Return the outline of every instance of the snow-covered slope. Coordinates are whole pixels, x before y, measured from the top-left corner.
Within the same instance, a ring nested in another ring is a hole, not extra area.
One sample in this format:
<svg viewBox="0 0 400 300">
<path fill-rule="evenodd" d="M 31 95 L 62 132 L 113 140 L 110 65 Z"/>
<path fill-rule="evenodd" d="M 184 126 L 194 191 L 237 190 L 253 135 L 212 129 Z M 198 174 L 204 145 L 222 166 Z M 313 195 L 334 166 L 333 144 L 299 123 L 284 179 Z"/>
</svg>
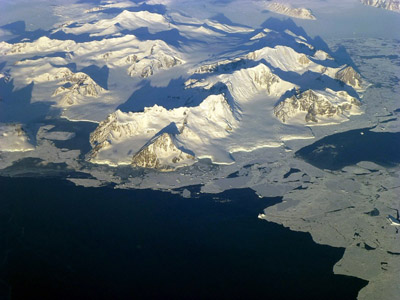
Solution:
<svg viewBox="0 0 400 300">
<path fill-rule="evenodd" d="M 303 19 L 314 20 L 316 19 L 314 15 L 312 13 L 310 9 L 304 8 L 303 7 L 297 8 L 291 6 L 290 4 L 286 3 L 273 2 L 266 5 L 266 8 L 271 11 L 276 13 L 285 15 L 291 17 Z"/>
<path fill-rule="evenodd" d="M 351 115 L 361 113 L 359 101 L 340 88 L 346 85 L 348 89 L 361 88 L 361 78 L 353 68 L 335 62 L 330 55 L 322 50 L 311 50 L 310 46 L 301 53 L 286 45 L 277 45 L 273 47 L 264 46 L 257 50 L 243 51 L 225 59 L 203 64 L 192 69 L 184 85 L 185 89 L 200 89 L 212 94 L 196 107 L 181 107 L 169 110 L 157 105 L 145 108 L 144 112 L 124 113 L 117 111 L 100 124 L 91 137 L 92 151 L 89 157 L 89 161 L 114 165 L 131 163 L 131 156 L 139 157 L 142 165 L 148 167 L 153 166 L 159 168 L 160 163 L 166 170 L 167 162 L 157 163 L 156 157 L 176 157 L 177 149 L 183 147 L 192 153 L 195 158 L 209 157 L 216 163 L 231 163 L 230 152 L 234 149 L 247 149 L 251 144 L 258 145 L 260 136 L 254 132 L 251 136 L 241 141 L 243 133 L 240 127 L 252 121 L 246 119 L 252 102 L 264 98 L 266 110 L 270 118 L 277 118 L 276 122 L 295 124 L 301 126 L 305 124 L 315 124 L 322 125 L 343 122 Z M 160 143 L 152 144 L 164 133 L 168 133 L 178 147 L 172 147 L 170 154 L 154 154 Z M 283 139 L 290 139 L 297 134 L 278 131 L 268 137 L 264 135 L 263 139 L 270 145 L 281 145 L 277 136 Z M 288 92 L 303 87 L 306 92 L 282 100 L 274 109 L 274 104 Z M 284 37 L 290 37 L 297 45 L 299 39 L 306 43 L 307 39 L 291 33 L 283 32 Z M 325 83 L 330 82 L 335 88 L 335 92 Z M 170 158 L 171 169 L 176 169 Z M 323 76 L 331 79 L 322 80 Z M 149 149 L 146 145 L 152 145 Z"/>
<path fill-rule="evenodd" d="M 66 80 L 64 85 L 57 88 L 53 94 L 53 98 L 59 95 L 63 95 L 58 105 L 63 106 L 74 105 L 84 102 L 84 97 L 98 97 L 106 91 L 97 84 L 87 75 L 83 73 L 75 73 L 72 77 Z"/>
<path fill-rule="evenodd" d="M 129 75 L 133 77 L 135 76 L 139 76 L 143 78 L 146 78 L 155 74 L 160 70 L 166 70 L 183 63 L 182 59 L 178 57 L 180 55 L 170 47 L 163 41 L 156 41 L 149 50 L 144 53 L 145 56 L 141 55 L 132 55 L 126 60 L 132 63 L 128 70 Z"/>
<path fill-rule="evenodd" d="M 107 91 L 96 83 L 90 76 L 82 72 L 72 72 L 68 67 L 55 67 L 53 63 L 63 61 L 63 60 L 54 59 L 50 62 L 45 59 L 39 59 L 36 61 L 32 61 L 28 60 L 17 63 L 18 68 L 14 69 L 12 73 L 13 77 L 18 79 L 15 81 L 20 85 L 32 83 L 40 87 L 35 92 L 35 98 L 32 100 L 55 100 L 58 105 L 63 107 L 85 103 L 88 97 L 93 98 L 97 98 L 105 94 Z"/>
<path fill-rule="evenodd" d="M 125 10 L 115 17 L 110 19 L 104 19 L 94 23 L 88 23 L 80 24 L 80 26 L 62 28 L 61 30 L 66 33 L 77 34 L 89 33 L 93 36 L 100 36 L 111 35 L 117 33 L 121 30 L 133 30 L 142 27 L 148 27 L 151 33 L 167 30 L 169 27 L 169 21 L 162 15 L 145 11 L 133 12 Z"/>
<path fill-rule="evenodd" d="M 113 111 L 131 95 L 138 86 L 138 79 L 151 77 L 162 73 L 174 67 L 185 63 L 181 53 L 172 46 L 161 40 L 140 40 L 132 34 L 120 37 L 114 37 L 77 43 L 71 40 L 59 40 L 42 37 L 33 41 L 26 41 L 12 45 L 3 41 L 0 45 L 0 52 L 4 54 L 3 59 L 7 62 L 9 74 L 15 88 L 20 89 L 32 83 L 33 87 L 31 102 L 50 102 L 63 107 L 63 116 L 73 120 L 83 120 L 100 121 Z M 132 83 L 132 77 L 137 80 Z M 92 70 L 87 73 L 86 69 Z"/>
<path fill-rule="evenodd" d="M 116 165 L 132 164 L 133 156 L 136 166 L 172 169 L 193 163 L 197 158 L 209 158 L 216 163 L 233 163 L 232 152 L 282 145 L 282 140 L 310 137 L 303 126 L 311 123 L 321 125 L 345 121 L 347 116 L 360 112 L 357 108 L 358 100 L 352 100 L 363 87 L 360 75 L 352 68 L 336 60 L 303 32 L 292 26 L 280 28 L 274 25 L 256 29 L 213 19 L 196 19 L 176 13 L 164 14 L 147 11 L 116 10 L 116 13 L 102 14 L 110 3 L 85 13 L 89 18 L 82 17 L 75 22 L 70 20 L 51 30 L 47 37 L 15 43 L 0 43 L 0 50 L 6 63 L 6 69 L 15 90 L 22 89 L 29 85 L 31 89 L 30 103 L 46 102 L 68 119 L 100 122 L 90 138 L 92 149 L 86 158 L 93 163 Z M 313 19 L 311 11 L 274 3 L 268 6 L 283 13 Z M 191 154 L 195 159 L 183 159 L 180 151 Z M 290 97 L 295 89 L 308 92 Z M 297 102 L 301 103 L 301 109 L 296 108 Z M 163 144 L 169 145 L 164 152 Z M 288 122 L 297 126 L 287 126 Z"/>
<path fill-rule="evenodd" d="M 400 1 L 398 0 L 360 0 L 363 4 L 371 6 L 385 9 L 400 13 Z"/>
<path fill-rule="evenodd" d="M 30 141 L 28 136 L 21 124 L 8 124 L 0 123 L 0 151 L 8 152 L 29 151 L 34 150 L 34 147 Z"/>
<path fill-rule="evenodd" d="M 278 45 L 274 47 L 264 47 L 239 57 L 224 60 L 201 66 L 194 71 L 195 74 L 210 74 L 204 78 L 187 80 L 186 88 L 202 88 L 210 90 L 222 83 L 226 86 L 238 107 L 242 107 L 258 95 L 275 98 L 277 100 L 287 92 L 301 88 L 307 91 L 280 102 L 274 109 L 274 114 L 281 122 L 288 123 L 306 124 L 312 121 L 321 125 L 345 121 L 344 116 L 360 113 L 358 100 L 347 93 L 343 85 L 359 90 L 363 89 L 361 76 L 350 66 L 335 64 L 330 55 L 321 50 L 315 50 L 313 54 L 300 53 L 287 46 Z M 331 79 L 331 83 L 335 88 L 336 92 L 323 82 L 330 80 L 322 78 L 325 76 Z M 297 39 L 297 35 L 289 34 Z M 342 83 L 336 85 L 335 80 Z M 298 117 L 304 112 L 305 116 Z"/>
<path fill-rule="evenodd" d="M 62 31 L 68 34 L 76 34 L 76 35 L 89 33 L 91 37 L 112 36 L 117 36 L 121 34 L 121 31 L 133 31 L 142 28 L 147 28 L 151 34 L 177 29 L 185 36 L 191 36 L 203 33 L 214 35 L 217 32 L 223 32 L 228 34 L 235 33 L 243 33 L 252 32 L 254 29 L 242 26 L 237 26 L 224 24 L 211 20 L 198 20 L 194 18 L 188 18 L 176 13 L 167 16 L 157 13 L 146 11 L 142 11 L 134 12 L 125 10 L 113 18 L 106 19 L 91 23 L 81 23 L 73 27 L 67 26 L 62 26 L 53 32 Z"/>
<path fill-rule="evenodd" d="M 236 102 L 239 104 L 250 100 L 256 95 L 260 93 L 264 93 L 269 96 L 273 96 L 277 97 L 289 90 L 295 87 L 295 85 L 289 82 L 283 80 L 276 75 L 263 63 L 259 63 L 253 67 L 246 67 L 247 64 L 241 60 L 234 60 L 230 65 L 243 66 L 240 68 L 234 69 L 230 72 L 209 77 L 209 78 L 201 80 L 190 80 L 186 82 L 186 87 L 192 88 L 199 87 L 210 89 L 220 83 L 222 83 L 226 86 Z M 223 64 L 220 62 L 213 66 L 209 66 L 210 70 L 221 70 L 228 71 L 229 69 L 228 64 Z M 205 66 L 200 68 L 204 70 Z"/>
<path fill-rule="evenodd" d="M 33 42 L 22 42 L 13 44 L 9 44 L 5 42 L 0 42 L 0 48 L 4 55 L 10 55 L 29 54 L 40 53 L 41 55 L 60 51 L 69 51 L 75 47 L 76 43 L 71 40 L 62 40 L 52 39 L 45 36 L 39 38 Z"/>
<path fill-rule="evenodd" d="M 313 57 L 310 56 L 304 53 L 300 53 L 289 47 L 280 45 L 273 47 L 264 47 L 248 54 L 247 58 L 255 61 L 266 60 L 272 67 L 277 68 L 283 71 L 291 71 L 302 74 L 307 71 L 312 71 L 320 73 L 328 70 L 329 69 L 324 67 L 324 66 L 312 61 Z"/>
<path fill-rule="evenodd" d="M 206 98 L 198 107 L 183 107 L 171 110 L 156 106 L 145 108 L 144 112 L 132 113 L 115 112 L 102 122 L 91 135 L 90 141 L 93 148 L 88 158 L 92 162 L 102 164 L 110 164 L 114 165 L 131 163 L 132 155 L 139 158 L 135 159 L 135 165 L 140 165 L 139 161 L 144 165 L 144 161 L 152 161 L 152 163 L 146 164 L 146 168 L 155 163 L 154 159 L 143 157 L 147 154 L 152 157 L 156 154 L 150 154 L 160 147 L 161 140 L 155 144 L 153 143 L 158 140 L 153 138 L 166 133 L 176 138 L 183 147 L 194 153 L 196 157 L 213 156 L 207 150 L 207 145 L 211 144 L 216 140 L 227 136 L 237 126 L 237 122 L 229 105 L 223 95 L 212 95 Z M 166 157 L 176 157 L 176 147 L 170 146 L 162 155 L 164 159 L 162 164 L 163 169 L 167 168 Z M 175 160 L 170 160 L 171 165 L 177 167 Z M 182 159 L 182 163 L 186 165 L 187 161 Z M 166 142 L 167 137 L 163 136 L 163 141 Z M 154 146 L 148 148 L 149 144 Z"/>
</svg>

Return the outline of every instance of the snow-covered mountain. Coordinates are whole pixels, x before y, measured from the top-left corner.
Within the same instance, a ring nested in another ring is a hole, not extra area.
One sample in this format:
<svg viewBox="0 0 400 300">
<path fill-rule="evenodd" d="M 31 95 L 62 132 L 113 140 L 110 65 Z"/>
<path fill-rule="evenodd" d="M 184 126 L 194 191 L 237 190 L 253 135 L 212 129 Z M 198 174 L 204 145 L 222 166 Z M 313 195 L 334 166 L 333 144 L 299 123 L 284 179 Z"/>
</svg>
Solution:
<svg viewBox="0 0 400 300">
<path fill-rule="evenodd" d="M 21 89 L 31 84 L 32 90 L 31 103 L 44 102 L 61 111 L 62 116 L 74 120 L 90 120 L 100 123 L 90 137 L 92 149 L 86 157 L 90 162 L 115 166 L 124 164 L 168 170 L 192 164 L 199 158 L 210 158 L 214 163 L 233 164 L 232 151 L 247 151 L 259 147 L 281 145 L 283 140 L 304 135 L 304 125 L 320 125 L 343 122 L 351 115 L 361 113 L 357 92 L 362 91 L 364 84 L 359 74 L 351 67 L 336 60 L 296 26 L 274 26 L 255 29 L 212 19 L 201 20 L 176 13 L 164 14 L 154 12 L 122 10 L 105 18 L 86 20 L 84 16 L 75 22 L 69 21 L 56 27 L 46 36 L 33 40 L 24 40 L 18 43 L 0 43 L 0 48 L 15 89 Z M 314 19 L 310 11 L 272 2 L 269 9 L 301 18 Z M 259 117 L 263 128 L 276 128 L 268 131 L 252 130 L 253 120 Z M 104 7 L 84 14 L 100 14 L 108 8 Z M 261 105 L 263 109 L 255 109 L 256 104 Z"/>
<path fill-rule="evenodd" d="M 362 89 L 363 84 L 360 75 L 350 66 L 338 63 L 325 51 L 314 46 L 313 41 L 288 29 L 277 31 L 273 29 L 263 28 L 257 33 L 246 33 L 253 46 L 243 47 L 239 50 L 225 53 L 223 59 L 207 58 L 199 63 L 183 53 L 180 54 L 163 42 L 151 48 L 150 53 L 139 58 L 130 56 L 134 75 L 145 78 L 154 73 L 145 70 L 167 69 L 186 61 L 186 79 L 181 91 L 174 89 L 175 98 L 179 99 L 185 90 L 195 95 L 200 91 L 210 95 L 197 106 L 167 109 L 158 104 L 153 106 L 145 107 L 143 112 L 126 112 L 118 111 L 109 115 L 90 136 L 93 149 L 88 157 L 91 162 L 102 164 L 131 164 L 134 156 L 136 166 L 153 167 L 166 170 L 171 169 L 189 164 L 185 159 L 180 165 L 173 162 L 182 149 L 187 149 L 195 159 L 209 157 L 216 163 L 231 163 L 230 153 L 231 149 L 241 149 L 240 142 L 234 138 L 236 134 L 242 134 L 240 128 L 248 122 L 244 116 L 250 103 L 264 97 L 266 108 L 272 119 L 276 118 L 277 123 L 304 125 L 338 123 L 348 120 L 349 116 L 361 113 L 359 100 L 348 92 Z M 161 135 L 162 142 L 172 146 L 167 148 L 170 154 L 159 152 Z M 165 48 L 168 54 L 164 64 L 154 57 L 156 53 L 166 54 Z M 296 89 L 306 91 L 292 96 L 283 97 Z M 253 135 L 253 140 L 247 143 L 259 144 L 257 135 Z M 279 144 L 277 137 L 271 137 L 268 142 Z M 286 133 L 273 133 L 280 137 Z"/>
<path fill-rule="evenodd" d="M 170 47 L 163 41 L 156 41 L 147 52 L 149 53 L 142 53 L 146 56 L 140 55 L 132 55 L 126 58 L 128 62 L 132 63 L 128 70 L 129 75 L 133 77 L 135 76 L 139 76 L 143 78 L 146 78 L 153 75 L 161 70 L 166 70 L 183 63 L 182 59 L 178 57 L 180 55 Z"/>
<path fill-rule="evenodd" d="M 240 104 L 249 100 L 261 93 L 267 96 L 278 97 L 295 88 L 299 88 L 306 79 L 308 84 L 314 80 L 323 81 L 323 76 L 338 81 L 343 85 L 356 89 L 362 89 L 362 78 L 351 66 L 343 65 L 333 65 L 328 62 L 332 60 L 329 54 L 321 50 L 314 51 L 312 55 L 296 52 L 293 48 L 278 45 L 274 47 L 264 47 L 237 58 L 221 61 L 211 64 L 204 65 L 195 70 L 195 74 L 210 74 L 207 78 L 191 79 L 186 82 L 186 88 L 200 87 L 211 90 L 215 86 L 222 83 L 226 86 L 235 101 Z M 334 86 L 340 91 L 334 92 L 322 83 L 318 86 L 309 86 L 308 90 L 314 95 L 313 87 L 318 95 L 322 95 L 326 102 L 334 106 L 339 102 L 345 103 L 349 102 L 354 103 L 353 98 L 344 90 L 340 90 L 342 85 Z M 285 123 L 287 118 L 279 117 L 276 111 L 282 111 L 282 109 L 275 108 L 275 115 Z M 293 80 L 294 76 L 285 74 L 297 74 L 298 80 Z M 326 118 L 333 117 L 333 114 L 326 113 Z M 342 106 L 342 111 L 348 110 L 347 106 Z M 289 100 L 285 100 L 280 105 L 286 104 Z M 321 115 L 324 111 L 320 110 L 317 114 Z M 289 79 L 284 81 L 282 76 Z"/>
<path fill-rule="evenodd" d="M 39 38 L 32 42 L 28 41 L 21 42 L 12 44 L 5 42 L 0 42 L 0 48 L 3 55 L 27 55 L 31 54 L 40 53 L 42 56 L 48 54 L 60 51 L 69 51 L 75 47 L 76 43 L 71 40 L 64 40 L 52 39 L 46 36 L 44 36 Z"/>
<path fill-rule="evenodd" d="M 362 87 L 362 80 L 360 74 L 359 74 L 355 71 L 353 67 L 349 66 L 345 66 L 335 74 L 335 78 L 342 82 L 351 86 L 357 89 L 363 88 Z"/>
<path fill-rule="evenodd" d="M 92 162 L 100 164 L 110 164 L 114 165 L 131 163 L 133 157 L 134 164 L 138 166 L 149 167 L 153 166 L 159 168 L 162 164 L 162 169 L 168 169 L 168 162 L 173 166 L 188 165 L 188 160 L 182 158 L 177 146 L 173 146 L 179 141 L 180 145 L 193 153 L 198 157 L 213 155 L 207 152 L 207 145 L 212 144 L 214 140 L 224 138 L 237 126 L 237 122 L 229 105 L 223 95 L 212 95 L 206 98 L 198 107 L 181 107 L 170 111 L 157 105 L 146 109 L 142 112 L 132 113 L 125 113 L 118 110 L 101 123 L 91 135 L 90 141 L 93 149 L 87 158 Z M 169 146 L 163 150 L 157 149 L 167 142 Z M 176 157 L 181 157 L 179 164 Z M 162 162 L 156 163 L 158 157 Z M 167 136 L 162 135 L 167 132 Z M 190 156 L 190 161 L 194 160 Z"/>
<path fill-rule="evenodd" d="M 59 106 L 66 106 L 79 104 L 80 102 L 84 102 L 85 97 L 98 97 L 107 91 L 98 85 L 92 78 L 86 74 L 81 72 L 75 73 L 71 72 L 70 73 L 68 69 L 64 69 L 64 75 L 59 83 L 63 85 L 57 88 L 52 95 L 54 98 L 61 94 L 61 98 L 59 102 Z"/>
<path fill-rule="evenodd" d="M 110 19 L 103 19 L 93 23 L 85 23 L 72 27 L 63 27 L 53 32 L 57 32 L 59 30 L 71 34 L 79 34 L 88 33 L 92 36 L 103 36 L 116 34 L 122 30 L 132 30 L 143 27 L 148 27 L 152 33 L 165 30 L 170 27 L 169 22 L 163 15 L 146 11 L 133 12 L 125 10 L 115 17 Z"/>
<path fill-rule="evenodd" d="M 296 8 L 289 4 L 287 3 L 274 2 L 266 4 L 266 9 L 267 9 L 275 13 L 282 14 L 287 16 L 301 19 L 316 20 L 316 17 L 315 17 L 310 9 L 302 7 Z"/>
<path fill-rule="evenodd" d="M 400 13 L 400 1 L 398 0 L 360 0 L 363 4 L 379 8 L 381 8 L 389 10 Z"/>
<path fill-rule="evenodd" d="M 362 104 L 355 98 L 350 96 L 344 91 L 337 92 L 327 89 L 324 91 L 317 91 L 309 90 L 295 95 L 280 102 L 274 109 L 274 115 L 284 123 L 303 123 L 304 121 L 308 123 L 317 123 L 323 121 L 326 123 L 333 122 L 338 122 L 346 120 L 351 115 L 357 115 L 361 113 L 359 106 Z"/>
<path fill-rule="evenodd" d="M 174 136 L 168 133 L 163 133 L 152 140 L 147 144 L 137 153 L 133 156 L 132 161 L 132 165 L 136 167 L 148 168 L 152 168 L 156 169 L 160 171 L 171 171 L 177 169 L 175 168 L 191 165 L 196 162 L 194 156 L 179 149 L 174 140 Z"/>
<path fill-rule="evenodd" d="M 200 67 L 200 70 L 204 70 L 210 68 L 209 70 L 222 70 L 227 71 L 222 73 L 217 71 L 217 75 L 212 75 L 208 78 L 199 80 L 193 79 L 188 80 L 185 84 L 187 88 L 203 88 L 209 90 L 222 83 L 229 91 L 236 103 L 245 102 L 258 94 L 262 92 L 270 96 L 280 96 L 285 92 L 295 87 L 295 85 L 282 79 L 271 71 L 271 69 L 261 62 L 257 62 L 255 66 L 251 67 L 248 65 L 253 65 L 240 60 L 233 59 L 230 63 L 219 62 L 214 65 L 209 65 Z M 241 66 L 237 68 L 233 67 L 230 72 L 228 65 Z"/>
</svg>

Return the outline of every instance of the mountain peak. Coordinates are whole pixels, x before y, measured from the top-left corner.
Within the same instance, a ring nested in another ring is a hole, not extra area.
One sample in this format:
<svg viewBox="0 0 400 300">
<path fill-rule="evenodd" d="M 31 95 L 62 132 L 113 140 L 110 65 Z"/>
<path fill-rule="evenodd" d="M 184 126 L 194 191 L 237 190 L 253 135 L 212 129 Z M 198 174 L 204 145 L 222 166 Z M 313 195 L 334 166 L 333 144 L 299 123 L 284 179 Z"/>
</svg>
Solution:
<svg viewBox="0 0 400 300">
<path fill-rule="evenodd" d="M 323 120 L 329 120 L 329 122 L 338 123 L 348 120 L 347 116 L 351 115 L 360 114 L 360 102 L 355 98 L 350 96 L 347 92 L 343 91 L 336 92 L 327 88 L 325 91 L 315 91 L 310 89 L 300 93 L 298 93 L 289 98 L 287 98 L 278 104 L 274 109 L 275 116 L 284 123 L 317 123 Z"/>
<path fill-rule="evenodd" d="M 276 13 L 285 15 L 291 17 L 303 19 L 314 20 L 316 20 L 316 18 L 312 13 L 310 9 L 304 8 L 303 7 L 297 8 L 293 7 L 289 4 L 285 3 L 273 2 L 266 6 L 268 10 L 269 10 Z"/>
<path fill-rule="evenodd" d="M 191 154 L 178 148 L 174 135 L 166 132 L 165 132 L 152 140 L 133 156 L 132 161 L 132 166 L 146 168 L 153 168 L 162 171 L 172 171 L 178 168 L 190 165 L 195 163 L 195 157 Z"/>
<path fill-rule="evenodd" d="M 52 96 L 55 97 L 61 94 L 63 95 L 59 103 L 62 106 L 68 106 L 76 104 L 84 100 L 85 97 L 97 97 L 101 94 L 107 91 L 101 87 L 88 75 L 84 73 L 80 72 L 75 73 L 71 72 L 70 73 L 62 77 L 64 85 L 57 88 L 54 92 Z"/>
<path fill-rule="evenodd" d="M 115 21 L 120 20 L 138 20 L 138 19 L 153 23 L 168 23 L 168 22 L 163 15 L 157 13 L 153 13 L 145 10 L 141 11 L 134 12 L 126 10 L 122 12 L 114 19 Z"/>
<path fill-rule="evenodd" d="M 340 70 L 336 73 L 335 78 L 355 88 L 361 88 L 362 80 L 360 75 L 355 71 L 353 67 L 350 66 L 346 66 Z"/>
<path fill-rule="evenodd" d="M 400 1 L 398 0 L 360 0 L 363 4 L 379 8 L 381 8 L 389 10 L 400 13 Z"/>
</svg>

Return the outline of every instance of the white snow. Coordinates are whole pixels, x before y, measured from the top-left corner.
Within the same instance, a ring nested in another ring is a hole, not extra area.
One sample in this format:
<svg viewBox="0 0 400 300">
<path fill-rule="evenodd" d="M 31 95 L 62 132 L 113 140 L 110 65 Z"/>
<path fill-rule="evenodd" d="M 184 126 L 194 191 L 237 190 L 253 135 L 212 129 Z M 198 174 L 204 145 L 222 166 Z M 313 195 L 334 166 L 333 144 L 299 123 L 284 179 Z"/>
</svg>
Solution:
<svg viewBox="0 0 400 300">
<path fill-rule="evenodd" d="M 276 13 L 285 15 L 287 16 L 301 19 L 316 20 L 316 18 L 311 11 L 312 10 L 302 7 L 296 8 L 292 6 L 292 5 L 288 3 L 272 2 L 272 3 L 264 1 L 266 9 Z"/>
<path fill-rule="evenodd" d="M 363 4 L 379 8 L 383 8 L 389 10 L 399 13 L 400 13 L 400 1 L 398 0 L 360 0 Z"/>
<path fill-rule="evenodd" d="M 212 149 L 217 140 L 227 136 L 235 127 L 237 122 L 229 105 L 222 95 L 211 95 L 204 100 L 199 106 L 190 108 L 185 107 L 169 110 L 156 105 L 152 107 L 145 108 L 144 112 L 134 113 L 125 113 L 118 111 L 108 117 L 104 122 L 100 123 L 98 127 L 91 137 L 92 143 L 101 144 L 105 142 L 105 146 L 101 148 L 91 159 L 92 162 L 110 164 L 114 165 L 130 163 L 132 155 L 136 153 L 150 140 L 160 131 L 170 126 L 173 133 L 179 132 L 176 137 L 179 142 L 186 148 L 195 153 L 197 157 L 213 157 L 216 162 L 224 163 L 229 155 L 221 153 L 214 155 Z"/>
<path fill-rule="evenodd" d="M 35 148 L 30 141 L 29 137 L 20 124 L 8 124 L 0 123 L 0 151 L 8 152 L 31 151 L 35 149 Z"/>
</svg>

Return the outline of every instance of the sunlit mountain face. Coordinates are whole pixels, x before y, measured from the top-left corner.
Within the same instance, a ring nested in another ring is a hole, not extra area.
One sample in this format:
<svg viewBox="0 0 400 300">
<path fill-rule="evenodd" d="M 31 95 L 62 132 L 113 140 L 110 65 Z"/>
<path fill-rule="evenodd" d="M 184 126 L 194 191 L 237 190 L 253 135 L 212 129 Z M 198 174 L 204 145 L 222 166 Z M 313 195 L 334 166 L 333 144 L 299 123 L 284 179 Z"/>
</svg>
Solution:
<svg viewBox="0 0 400 300">
<path fill-rule="evenodd" d="M 194 198 L 190 187 L 200 187 L 196 195 L 216 194 L 235 189 L 251 189 L 259 198 L 280 197 L 281 201 L 254 213 L 254 218 L 280 224 L 294 231 L 309 232 L 316 243 L 345 248 L 343 256 L 333 268 L 335 274 L 353 276 L 369 282 L 358 294 L 359 299 L 394 299 L 399 292 L 398 279 L 400 246 L 398 231 L 400 146 L 399 141 L 400 39 L 399 1 L 252 1 L 210 1 L 198 2 L 186 0 L 144 1 L 56 1 L 51 5 L 44 1 L 6 1 L 1 2 L 0 23 L 0 175 L 14 177 L 57 177 L 88 189 L 103 186 L 126 190 L 149 189 L 171 192 L 179 197 Z"/>
<path fill-rule="evenodd" d="M 399 13 L 400 11 L 400 1 L 394 0 L 361 0 L 362 3 L 366 5 L 369 5 L 374 7 L 381 8 L 393 11 Z"/>
</svg>

